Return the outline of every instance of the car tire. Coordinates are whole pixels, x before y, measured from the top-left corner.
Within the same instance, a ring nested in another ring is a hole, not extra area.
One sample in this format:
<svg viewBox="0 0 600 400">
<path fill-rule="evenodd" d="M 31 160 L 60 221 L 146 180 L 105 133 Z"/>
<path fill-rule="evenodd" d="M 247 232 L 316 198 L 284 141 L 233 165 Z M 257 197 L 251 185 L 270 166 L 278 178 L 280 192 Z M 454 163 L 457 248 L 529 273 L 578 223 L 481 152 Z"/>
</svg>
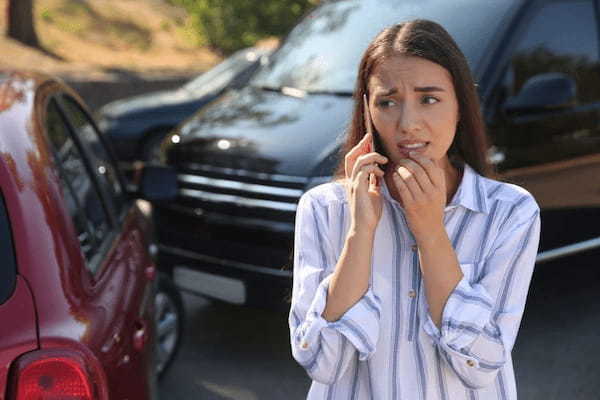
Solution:
<svg viewBox="0 0 600 400">
<path fill-rule="evenodd" d="M 156 357 L 155 370 L 159 379 L 163 376 L 174 359 L 181 344 L 184 329 L 185 313 L 182 297 L 169 276 L 161 273 L 158 279 L 158 285 L 155 295 L 155 331 Z"/>
</svg>

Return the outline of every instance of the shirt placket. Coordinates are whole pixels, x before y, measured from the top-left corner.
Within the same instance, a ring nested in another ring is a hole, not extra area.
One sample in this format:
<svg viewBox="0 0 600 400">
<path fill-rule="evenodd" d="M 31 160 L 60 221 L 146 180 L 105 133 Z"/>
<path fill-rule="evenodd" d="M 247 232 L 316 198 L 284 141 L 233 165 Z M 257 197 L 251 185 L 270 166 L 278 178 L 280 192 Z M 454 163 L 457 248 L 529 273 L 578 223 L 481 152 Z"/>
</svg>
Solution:
<svg viewBox="0 0 600 400">
<path fill-rule="evenodd" d="M 405 235 L 407 245 L 403 257 L 410 258 L 409 276 L 407 281 L 411 282 L 405 290 L 408 290 L 400 295 L 408 297 L 408 314 L 407 340 L 411 342 L 414 340 L 416 334 L 418 334 L 418 310 L 419 300 L 421 296 L 421 274 L 419 264 L 418 249 L 412 232 L 406 228 Z M 399 212 L 403 222 L 402 226 L 409 227 L 403 212 Z"/>
<path fill-rule="evenodd" d="M 418 251 L 418 247 L 414 239 L 413 235 L 409 232 L 407 236 L 412 243 L 409 246 L 411 254 L 410 280 L 411 284 L 407 294 L 409 298 L 409 326 L 407 332 L 407 340 L 412 342 L 419 333 L 420 325 L 420 321 L 419 312 L 423 289 L 423 282 Z M 450 211 L 456 207 L 446 207 L 444 215 L 444 225 L 447 226 L 448 221 L 452 214 Z"/>
<path fill-rule="evenodd" d="M 419 265 L 418 246 L 414 243 L 412 243 L 409 248 L 411 260 L 410 279 L 411 284 L 407 294 L 409 298 L 409 318 L 408 341 L 412 342 L 417 334 L 419 329 L 418 310 L 419 300 L 421 296 L 421 273 Z"/>
</svg>

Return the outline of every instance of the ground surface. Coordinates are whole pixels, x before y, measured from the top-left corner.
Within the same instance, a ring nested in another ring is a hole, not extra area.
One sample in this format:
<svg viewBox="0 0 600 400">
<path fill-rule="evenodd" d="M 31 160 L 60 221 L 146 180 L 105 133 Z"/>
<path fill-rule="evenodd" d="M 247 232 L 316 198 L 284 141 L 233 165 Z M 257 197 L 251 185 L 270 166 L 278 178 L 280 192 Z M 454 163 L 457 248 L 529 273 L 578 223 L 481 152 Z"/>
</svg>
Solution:
<svg viewBox="0 0 600 400">
<path fill-rule="evenodd" d="M 161 400 L 184 400 L 188 399 L 221 400 L 227 399 L 248 400 L 305 399 L 310 383 L 305 373 L 291 357 L 286 314 L 256 310 L 214 303 L 198 297 L 185 295 L 185 303 L 188 311 L 187 330 L 182 350 L 160 385 Z M 586 256 L 537 266 L 519 336 L 513 354 L 520 399 L 535 400 L 594 400 L 600 398 L 600 382 L 596 366 L 600 363 L 600 330 L 600 298 L 597 291 L 600 286 L 599 251 Z"/>
</svg>

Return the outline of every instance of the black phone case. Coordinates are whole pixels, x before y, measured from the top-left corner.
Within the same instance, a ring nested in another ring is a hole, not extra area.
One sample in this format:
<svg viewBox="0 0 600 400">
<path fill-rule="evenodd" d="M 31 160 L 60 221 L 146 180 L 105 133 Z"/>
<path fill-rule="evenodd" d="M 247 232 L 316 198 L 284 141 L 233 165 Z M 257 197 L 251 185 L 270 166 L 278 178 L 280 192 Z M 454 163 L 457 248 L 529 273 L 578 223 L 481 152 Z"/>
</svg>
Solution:
<svg viewBox="0 0 600 400">
<path fill-rule="evenodd" d="M 373 138 L 373 150 L 378 153 L 386 157 L 388 157 L 385 151 L 379 136 L 378 132 L 372 126 Z"/>
</svg>

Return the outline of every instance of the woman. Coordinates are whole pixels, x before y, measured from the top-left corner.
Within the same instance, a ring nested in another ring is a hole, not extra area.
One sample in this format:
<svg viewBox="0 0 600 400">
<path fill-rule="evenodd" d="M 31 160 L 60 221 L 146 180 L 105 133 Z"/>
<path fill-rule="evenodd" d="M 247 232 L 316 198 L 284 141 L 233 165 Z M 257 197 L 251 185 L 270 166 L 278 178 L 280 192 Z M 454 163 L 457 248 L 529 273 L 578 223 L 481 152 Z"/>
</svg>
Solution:
<svg viewBox="0 0 600 400">
<path fill-rule="evenodd" d="M 487 145 L 475 87 L 463 54 L 446 31 L 433 21 L 415 20 L 384 29 L 367 48 L 360 64 L 355 95 L 355 107 L 336 181 L 318 186 L 302 195 L 297 209 L 294 256 L 294 281 L 289 321 L 293 356 L 305 369 L 313 380 L 308 399 L 516 399 L 516 390 L 511 353 L 524 308 L 538 247 L 540 227 L 539 208 L 532 196 L 521 187 L 491 179 L 485 155 Z M 372 151 L 373 135 L 381 145 L 383 155 Z"/>
</svg>

